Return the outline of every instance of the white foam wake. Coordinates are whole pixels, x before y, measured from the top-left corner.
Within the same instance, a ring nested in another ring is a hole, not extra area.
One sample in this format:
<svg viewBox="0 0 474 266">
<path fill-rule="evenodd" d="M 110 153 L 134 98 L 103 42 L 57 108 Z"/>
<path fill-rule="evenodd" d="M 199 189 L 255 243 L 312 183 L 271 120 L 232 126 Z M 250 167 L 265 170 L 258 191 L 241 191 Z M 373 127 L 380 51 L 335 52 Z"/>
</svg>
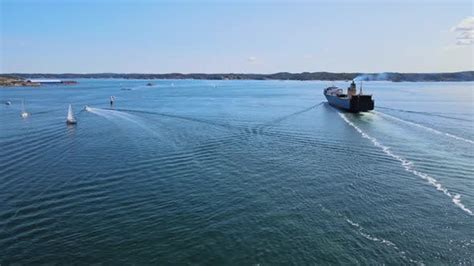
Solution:
<svg viewBox="0 0 474 266">
<path fill-rule="evenodd" d="M 320 206 L 321 210 L 325 212 L 330 214 L 334 214 L 341 218 L 342 218 L 353 227 L 357 229 L 357 233 L 369 240 L 380 243 L 395 249 L 402 257 L 411 262 L 420 265 L 424 265 L 423 263 L 409 258 L 406 256 L 406 252 L 398 248 L 398 246 L 394 243 L 390 241 L 380 237 L 373 236 L 366 232 L 368 230 L 365 230 L 362 226 L 355 222 L 351 220 L 346 216 L 342 214 L 337 211 L 332 211 L 326 208 L 322 205 L 318 204 Z"/>
<path fill-rule="evenodd" d="M 382 149 L 384 153 L 393 158 L 399 161 L 405 169 L 407 171 L 425 180 L 439 191 L 443 192 L 446 196 L 450 197 L 453 203 L 467 213 L 472 216 L 474 215 L 472 211 L 465 206 L 461 201 L 461 195 L 457 194 L 453 194 L 444 187 L 434 178 L 427 174 L 421 172 L 414 169 L 412 162 L 392 152 L 389 147 L 385 146 L 379 142 L 376 138 L 372 137 L 367 134 L 354 124 L 346 118 L 345 114 L 339 113 L 340 117 L 349 125 L 361 134 L 363 138 L 370 140 L 375 146 Z"/>
<path fill-rule="evenodd" d="M 346 222 L 348 223 L 355 228 L 356 228 L 358 233 L 365 238 L 371 241 L 377 242 L 385 245 L 394 249 L 401 254 L 401 256 L 412 263 L 414 263 L 420 265 L 424 265 L 423 263 L 409 258 L 405 255 L 405 251 L 400 250 L 396 244 L 390 241 L 383 238 L 373 236 L 368 233 L 366 233 L 364 228 L 357 223 L 350 220 L 350 219 L 346 218 Z"/>
<path fill-rule="evenodd" d="M 443 135 L 457 140 L 466 142 L 474 145 L 474 141 L 451 134 L 450 133 L 442 132 L 438 130 L 419 124 L 409 121 L 404 120 L 394 116 L 383 113 L 378 111 L 373 111 L 376 113 L 391 119 L 404 123 L 421 128 L 423 129 L 439 135 Z"/>
<path fill-rule="evenodd" d="M 382 238 L 378 238 L 362 231 L 365 229 L 357 223 L 354 222 L 349 219 L 346 218 L 346 222 L 347 222 L 352 226 L 358 229 L 360 234 L 367 239 L 372 241 L 379 242 L 380 242 L 387 245 L 387 246 L 391 246 L 398 250 L 398 247 L 392 242 L 388 240 Z"/>
<path fill-rule="evenodd" d="M 138 120 L 136 116 L 123 112 L 115 110 L 111 110 L 98 108 L 88 107 L 88 112 L 90 112 L 105 118 L 108 119 L 117 118 L 131 123 L 150 133 L 155 134 L 157 133 Z"/>
<path fill-rule="evenodd" d="M 134 119 L 134 117 L 132 115 L 118 111 L 105 109 L 89 107 L 88 106 L 87 111 L 96 114 L 105 118 L 110 118 L 115 117 L 124 119 L 132 122 Z"/>
</svg>

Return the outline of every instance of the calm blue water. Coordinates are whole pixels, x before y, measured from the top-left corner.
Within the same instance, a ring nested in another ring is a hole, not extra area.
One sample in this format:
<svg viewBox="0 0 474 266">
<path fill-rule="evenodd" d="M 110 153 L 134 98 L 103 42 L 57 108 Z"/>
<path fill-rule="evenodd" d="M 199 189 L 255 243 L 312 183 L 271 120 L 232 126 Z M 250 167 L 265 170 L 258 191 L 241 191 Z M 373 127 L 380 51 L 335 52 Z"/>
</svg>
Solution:
<svg viewBox="0 0 474 266">
<path fill-rule="evenodd" d="M 0 88 L 0 101 L 11 100 L 13 105 L 0 107 L 0 264 L 30 263 L 179 264 L 236 264 L 240 265 L 305 264 L 474 264 L 474 83 L 407 83 L 371 82 L 364 85 L 364 92 L 375 94 L 376 111 L 357 115 L 342 113 L 326 104 L 322 92 L 328 82 L 155 80 L 150 88 L 145 80 L 80 80 L 77 86 L 45 86 L 38 88 Z M 65 120 L 68 103 L 73 105 L 78 122 L 77 126 L 66 126 Z M 20 116 L 22 98 L 30 117 L 23 120 Z M 117 98 L 111 111 L 108 101 L 111 94 Z M 90 112 L 81 110 L 86 103 L 92 108 Z"/>
</svg>

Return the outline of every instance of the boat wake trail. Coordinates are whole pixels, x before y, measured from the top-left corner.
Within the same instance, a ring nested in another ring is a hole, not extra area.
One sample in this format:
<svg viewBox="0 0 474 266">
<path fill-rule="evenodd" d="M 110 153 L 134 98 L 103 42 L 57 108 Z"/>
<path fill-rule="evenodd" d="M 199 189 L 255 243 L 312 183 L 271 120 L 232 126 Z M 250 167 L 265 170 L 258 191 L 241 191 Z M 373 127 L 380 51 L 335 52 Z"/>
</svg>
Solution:
<svg viewBox="0 0 474 266">
<path fill-rule="evenodd" d="M 105 118 L 120 118 L 128 121 L 133 120 L 134 120 L 132 115 L 118 111 L 113 110 L 109 109 L 105 109 L 88 107 L 87 111 L 94 114 L 98 115 Z"/>
<path fill-rule="evenodd" d="M 394 243 L 386 239 L 373 236 L 368 233 L 364 232 L 366 231 L 362 226 L 355 222 L 347 218 L 346 217 L 346 222 L 356 229 L 359 234 L 363 237 L 371 241 L 377 242 L 385 245 L 394 249 L 399 252 L 402 257 L 407 260 L 413 263 L 421 265 L 425 265 L 424 264 L 415 260 L 411 259 L 406 256 L 404 251 L 400 250 L 398 246 Z"/>
<path fill-rule="evenodd" d="M 115 118 L 123 120 L 131 123 L 151 133 L 155 134 L 155 132 L 149 128 L 139 121 L 138 120 L 136 116 L 123 112 L 115 110 L 109 109 L 105 109 L 88 107 L 87 111 L 91 113 L 95 114 L 109 120 L 113 120 Z"/>
<path fill-rule="evenodd" d="M 377 108 L 382 109 L 391 110 L 395 111 L 408 113 L 419 114 L 423 115 L 440 117 L 450 119 L 457 120 L 461 121 L 474 122 L 474 120 L 455 117 L 445 115 L 437 113 L 427 112 L 415 111 L 407 110 L 392 108 L 387 107 L 377 106 Z"/>
<path fill-rule="evenodd" d="M 321 102 L 317 104 L 304 109 L 287 115 L 280 117 L 271 121 L 265 123 L 260 126 L 266 126 L 277 123 L 292 117 L 309 111 L 321 105 L 326 102 Z"/>
<path fill-rule="evenodd" d="M 171 118 L 185 120 L 193 122 L 201 123 L 210 125 L 223 127 L 227 128 L 231 128 L 235 127 L 231 125 L 226 123 L 221 123 L 214 121 L 196 118 L 194 117 L 185 116 L 158 112 L 142 110 L 124 109 L 116 109 L 114 110 L 122 112 L 133 113 L 144 114 L 161 116 Z M 108 110 L 113 110 L 111 109 L 105 109 Z"/>
<path fill-rule="evenodd" d="M 465 206 L 461 201 L 461 195 L 452 193 L 447 189 L 440 184 L 436 179 L 425 173 L 415 170 L 412 162 L 392 152 L 389 147 L 385 146 L 379 142 L 376 138 L 372 137 L 367 134 L 354 124 L 350 121 L 347 118 L 343 113 L 339 113 L 339 116 L 349 125 L 359 132 L 363 138 L 370 140 L 373 144 L 375 146 L 382 149 L 384 153 L 400 162 L 405 170 L 425 180 L 439 191 L 440 191 L 451 199 L 453 203 L 467 213 L 472 216 L 474 215 L 472 211 Z"/>
<path fill-rule="evenodd" d="M 473 140 L 466 139 L 449 133 L 439 131 L 435 129 L 419 124 L 409 121 L 398 118 L 394 116 L 383 113 L 382 112 L 374 111 L 376 113 L 380 115 L 391 119 L 397 121 L 414 126 L 418 127 L 431 132 L 439 135 L 443 135 L 457 140 L 466 142 L 467 143 L 474 144 Z"/>
<path fill-rule="evenodd" d="M 402 258 L 412 263 L 419 265 L 424 265 L 424 263 L 410 258 L 407 255 L 405 251 L 400 248 L 393 242 L 384 238 L 375 236 L 369 233 L 367 229 L 363 227 L 359 224 L 351 220 L 345 215 L 337 211 L 330 210 L 322 205 L 323 204 L 318 204 L 321 210 L 331 215 L 334 215 L 342 219 L 355 229 L 355 232 L 366 239 L 386 246 L 395 250 L 399 253 Z"/>
<path fill-rule="evenodd" d="M 254 129 L 255 132 L 258 132 L 258 134 L 262 134 L 265 129 L 270 127 L 273 125 L 290 118 L 304 113 L 316 108 L 320 106 L 325 103 L 324 101 L 317 104 L 311 106 L 299 111 L 277 118 L 262 124 L 256 126 Z"/>
</svg>

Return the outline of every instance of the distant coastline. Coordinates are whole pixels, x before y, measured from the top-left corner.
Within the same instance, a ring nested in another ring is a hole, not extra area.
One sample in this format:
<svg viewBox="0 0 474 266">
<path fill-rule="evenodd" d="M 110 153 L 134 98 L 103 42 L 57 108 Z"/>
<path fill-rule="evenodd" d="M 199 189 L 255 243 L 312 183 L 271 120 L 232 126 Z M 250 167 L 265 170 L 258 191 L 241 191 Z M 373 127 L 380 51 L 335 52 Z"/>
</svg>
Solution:
<svg viewBox="0 0 474 266">
<path fill-rule="evenodd" d="M 407 81 L 410 82 L 421 82 L 428 81 L 432 82 L 445 81 L 474 81 L 474 71 L 464 71 L 460 72 L 440 73 L 401 73 L 395 72 L 373 73 L 343 73 L 321 72 L 308 72 L 296 73 L 282 72 L 271 74 L 256 74 L 234 73 L 218 73 L 214 74 L 200 73 L 191 73 L 187 74 L 179 73 L 153 74 L 127 73 L 94 73 L 86 74 L 64 73 L 59 74 L 47 73 L 10 73 L 0 74 L 1 77 L 21 79 L 31 78 L 38 79 L 54 79 L 103 78 L 138 79 L 186 79 L 209 80 L 297 80 L 301 81 L 316 80 L 352 80 L 354 79 L 367 81 L 372 80 L 383 80 L 397 82 Z"/>
<path fill-rule="evenodd" d="M 61 80 L 47 79 L 43 80 L 35 79 L 28 79 L 21 77 L 10 75 L 4 75 L 0 74 L 0 87 L 26 87 L 24 86 L 32 87 L 37 87 L 42 85 L 43 84 L 51 84 L 72 85 L 77 84 L 77 81 L 71 80 Z"/>
</svg>

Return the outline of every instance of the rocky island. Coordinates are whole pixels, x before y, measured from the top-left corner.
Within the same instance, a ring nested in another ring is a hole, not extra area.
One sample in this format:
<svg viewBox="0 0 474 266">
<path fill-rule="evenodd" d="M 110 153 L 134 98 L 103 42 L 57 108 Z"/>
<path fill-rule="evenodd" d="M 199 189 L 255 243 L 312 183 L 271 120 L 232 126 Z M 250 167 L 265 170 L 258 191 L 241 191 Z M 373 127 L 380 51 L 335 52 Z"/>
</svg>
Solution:
<svg viewBox="0 0 474 266">
<path fill-rule="evenodd" d="M 1 77 L 0 75 L 0 86 L 5 87 L 9 87 L 28 86 L 40 86 L 40 83 L 34 82 L 20 78 L 10 77 Z"/>
<path fill-rule="evenodd" d="M 77 84 L 77 81 L 73 80 L 69 80 L 49 79 L 27 79 L 19 76 L 9 75 L 3 75 L 5 76 L 0 76 L 0 87 L 9 87 L 32 86 L 40 86 L 44 84 L 55 85 L 55 84 L 60 85 L 73 85 Z"/>
</svg>

